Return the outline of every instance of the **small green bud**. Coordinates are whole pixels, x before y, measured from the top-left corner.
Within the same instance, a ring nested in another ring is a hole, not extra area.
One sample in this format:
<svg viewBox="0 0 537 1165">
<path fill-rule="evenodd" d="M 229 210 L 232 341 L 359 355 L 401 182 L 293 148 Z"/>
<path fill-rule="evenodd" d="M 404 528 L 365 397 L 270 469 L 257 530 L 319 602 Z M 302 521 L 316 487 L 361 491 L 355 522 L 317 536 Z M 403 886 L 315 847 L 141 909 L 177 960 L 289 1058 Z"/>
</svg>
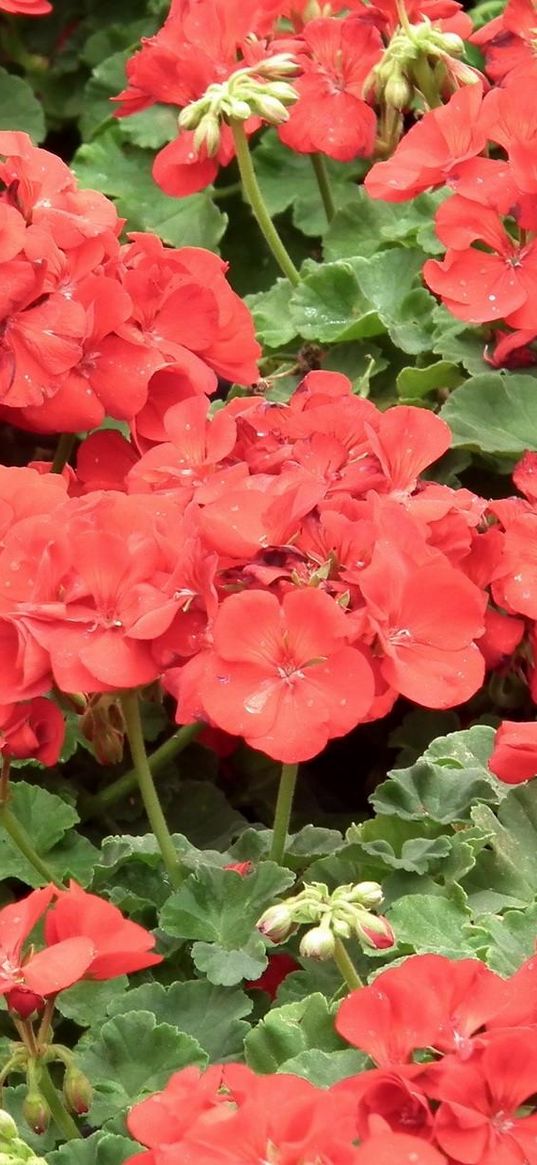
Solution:
<svg viewBox="0 0 537 1165">
<path fill-rule="evenodd" d="M 67 1069 L 64 1076 L 63 1085 L 63 1093 L 67 1107 L 77 1115 L 82 1115 L 88 1112 L 91 1106 L 93 1099 L 93 1089 L 88 1079 L 82 1071 L 75 1065 L 71 1064 Z"/>
<path fill-rule="evenodd" d="M 383 900 L 383 895 L 381 885 L 375 882 L 368 882 L 364 881 L 355 885 L 352 890 L 351 895 L 351 900 L 358 903 L 368 910 L 379 908 Z"/>
<path fill-rule="evenodd" d="M 50 1120 L 50 1110 L 43 1096 L 37 1090 L 28 1092 L 23 1102 L 22 1109 L 23 1116 L 26 1122 L 32 1131 L 37 1134 L 43 1134 L 47 1130 Z"/>
<path fill-rule="evenodd" d="M 406 108 L 410 102 L 412 94 L 411 88 L 407 80 L 401 75 L 393 74 L 387 81 L 384 90 L 384 101 L 389 105 L 398 110 Z"/>
<path fill-rule="evenodd" d="M 211 157 L 216 154 L 220 145 L 220 126 L 217 118 L 208 112 L 199 123 L 194 132 L 193 143 L 194 150 L 198 153 L 202 146 L 205 146 L 208 156 Z"/>
<path fill-rule="evenodd" d="M 396 938 L 388 920 L 382 916 L 377 916 L 364 911 L 356 914 L 354 927 L 357 937 L 365 944 L 375 949 L 386 949 L 395 945 Z"/>
<path fill-rule="evenodd" d="M 252 66 L 252 71 L 259 76 L 269 79 L 277 79 L 283 76 L 290 76 L 295 75 L 300 71 L 300 67 L 293 57 L 290 53 L 280 53 L 259 62 Z"/>
<path fill-rule="evenodd" d="M 251 98 L 252 112 L 263 118 L 268 123 L 274 125 L 281 124 L 288 120 L 289 116 L 288 111 L 281 101 L 267 94 L 259 93 Z"/>
</svg>

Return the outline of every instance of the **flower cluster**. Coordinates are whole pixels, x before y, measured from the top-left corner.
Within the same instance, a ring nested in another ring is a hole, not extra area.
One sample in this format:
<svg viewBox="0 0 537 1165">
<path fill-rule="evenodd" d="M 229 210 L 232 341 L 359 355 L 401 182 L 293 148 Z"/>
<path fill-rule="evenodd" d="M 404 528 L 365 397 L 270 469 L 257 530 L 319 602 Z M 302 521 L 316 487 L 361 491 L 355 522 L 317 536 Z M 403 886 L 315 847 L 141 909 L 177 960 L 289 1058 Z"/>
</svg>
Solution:
<svg viewBox="0 0 537 1165">
<path fill-rule="evenodd" d="M 98 192 L 80 190 L 70 169 L 52 153 L 34 147 L 24 133 L 0 133 L 0 181 L 5 188 L 0 196 L 0 269 L 2 277 L 0 347 L 0 417 L 13 424 L 41 432 L 74 432 L 98 427 L 106 415 L 126 422 L 151 409 L 152 385 L 165 368 L 165 390 L 215 391 L 218 375 L 248 384 L 256 379 L 258 350 L 248 311 L 226 282 L 224 263 L 217 256 L 196 248 L 166 249 L 153 234 L 138 235 L 122 246 L 118 238 L 123 224 L 112 202 Z"/>
<path fill-rule="evenodd" d="M 345 376 L 310 372 L 287 406 L 273 405 L 258 397 L 236 397 L 212 414 L 205 394 L 195 393 L 159 412 L 157 405 L 134 420 L 132 444 L 111 430 L 90 436 L 80 447 L 77 470 L 58 478 L 33 468 L 5 470 L 5 492 L 12 505 L 0 555 L 0 632 L 6 663 L 0 683 L 0 699 L 30 699 L 55 687 L 66 693 L 112 692 L 149 684 L 160 678 L 178 702 L 178 722 L 206 721 L 289 764 L 316 755 L 331 737 L 343 735 L 360 722 L 386 714 L 399 694 L 427 707 L 449 707 L 467 700 L 482 683 L 486 661 L 477 644 L 485 630 L 486 593 L 473 578 L 473 550 L 485 504 L 471 493 L 420 480 L 420 473 L 450 447 L 449 428 L 429 411 L 399 406 L 385 413 L 353 394 Z"/>
<path fill-rule="evenodd" d="M 5 996 L 9 1010 L 25 1019 L 45 1006 L 45 1000 L 83 979 L 105 980 L 161 963 L 162 957 L 153 952 L 155 938 L 140 925 L 124 918 L 119 909 L 109 902 L 83 890 L 72 881 L 68 889 L 57 889 L 53 884 L 36 890 L 17 903 L 4 907 L 0 912 L 0 994 Z M 44 917 L 45 947 L 36 952 L 33 946 L 25 950 L 26 941 L 36 925 Z"/>
<path fill-rule="evenodd" d="M 528 67 L 527 85 L 508 73 L 504 86 L 486 93 L 480 83 L 456 93 L 445 106 L 430 112 L 408 132 L 388 161 L 374 165 L 364 182 L 370 196 L 396 202 L 411 198 L 423 191 L 445 186 L 454 193 L 436 211 L 436 234 L 447 249 L 444 258 L 427 260 L 423 272 L 425 281 L 455 317 L 474 324 L 506 324 L 511 331 L 497 330 L 492 362 L 503 365 L 513 352 L 537 338 L 537 216 L 536 211 L 537 171 L 535 163 L 537 140 L 537 120 L 533 92 L 537 71 L 535 64 Z"/>
<path fill-rule="evenodd" d="M 155 181 L 170 195 L 183 196 L 205 188 L 236 155 L 232 129 L 234 120 L 241 121 L 248 136 L 265 123 L 277 124 L 280 139 L 295 152 L 311 154 L 319 152 L 342 162 L 373 154 L 377 137 L 382 144 L 402 128 L 401 110 L 411 107 L 416 92 L 426 104 L 433 92 L 450 93 L 460 85 L 475 80 L 475 72 L 458 60 L 473 24 L 455 0 L 429 0 L 408 4 L 403 23 L 395 0 L 385 0 L 373 6 L 357 0 L 347 4 L 297 0 L 284 4 L 268 0 L 175 0 L 160 32 L 149 38 L 127 64 L 128 85 L 118 97 L 118 116 L 127 116 L 160 101 L 180 108 L 180 135 L 157 154 L 153 171 Z M 386 126 L 386 109 L 396 113 L 395 121 Z M 282 17 L 293 26 L 282 30 Z M 375 106 L 382 112 L 379 124 Z"/>
<path fill-rule="evenodd" d="M 352 993 L 341 1005 L 335 1024 L 341 1036 L 370 1056 L 376 1066 L 324 1090 L 289 1074 L 259 1077 L 242 1065 L 211 1066 L 204 1074 L 191 1067 L 173 1075 L 163 1091 L 133 1107 L 127 1119 L 130 1134 L 147 1147 L 147 1151 L 129 1160 L 140 1165 L 161 1165 L 172 1158 L 175 1165 L 224 1165 L 228 1162 L 284 1161 L 289 1165 L 321 1160 L 329 1165 L 390 1165 L 394 1162 L 418 1165 L 498 1165 L 518 1165 L 522 1160 L 535 1165 L 537 1120 L 534 1098 L 537 1088 L 537 1058 L 535 1047 L 537 959 L 529 959 L 511 979 L 505 981 L 474 958 L 455 962 L 436 955 L 417 956 L 381 973 L 370 986 Z"/>
</svg>

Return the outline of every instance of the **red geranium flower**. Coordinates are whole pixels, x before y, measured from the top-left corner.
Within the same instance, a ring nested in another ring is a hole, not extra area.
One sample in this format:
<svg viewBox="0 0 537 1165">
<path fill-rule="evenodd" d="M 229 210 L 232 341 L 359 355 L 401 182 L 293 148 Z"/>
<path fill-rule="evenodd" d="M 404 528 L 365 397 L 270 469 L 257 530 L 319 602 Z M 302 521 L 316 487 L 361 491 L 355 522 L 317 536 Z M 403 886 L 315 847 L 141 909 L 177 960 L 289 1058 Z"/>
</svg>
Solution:
<svg viewBox="0 0 537 1165">
<path fill-rule="evenodd" d="M 307 53 L 298 55 L 304 74 L 292 83 L 299 96 L 298 101 L 290 107 L 288 119 L 278 130 L 281 140 L 292 149 L 301 153 L 321 152 L 340 161 L 349 161 L 358 156 L 369 156 L 373 149 L 376 130 L 376 115 L 363 98 L 364 81 L 382 54 L 382 42 L 377 29 L 351 17 L 345 20 L 329 19 L 310 21 L 302 31 Z"/>
<path fill-rule="evenodd" d="M 0 706 L 0 753 L 4 753 L 7 757 L 22 758 L 32 758 L 47 766 L 56 764 L 60 756 L 65 734 L 65 724 L 61 712 L 53 702 L 43 697 L 37 697 L 30 701 Z"/>
<path fill-rule="evenodd" d="M 72 880 L 68 890 L 58 891 L 56 901 L 45 920 L 45 937 L 49 950 L 53 952 L 67 943 L 81 941 L 78 936 L 91 940 L 92 955 L 84 969 L 83 977 L 100 980 L 108 979 L 159 964 L 163 957 L 154 953 L 155 937 L 143 927 L 124 917 L 119 909 L 111 903 L 85 891 Z"/>
<path fill-rule="evenodd" d="M 8 1005 L 12 1005 L 24 1017 L 43 1005 L 43 997 L 54 994 L 70 986 L 84 975 L 94 956 L 94 944 L 88 936 L 67 937 L 53 948 L 23 956 L 23 946 L 30 933 L 49 905 L 55 893 L 55 887 L 51 885 L 35 891 L 21 901 L 0 909 L 0 993 L 7 996 Z"/>
<path fill-rule="evenodd" d="M 222 603 L 214 624 L 214 649 L 193 660 L 199 680 L 200 713 L 192 718 L 209 717 L 219 728 L 244 737 L 250 745 L 287 764 L 304 760 L 319 753 L 330 737 L 343 735 L 367 715 L 373 698 L 374 684 L 372 671 L 362 651 L 346 645 L 347 623 L 343 610 L 327 595 L 317 590 L 294 590 L 285 596 L 281 605 L 274 595 L 257 590 L 230 596 Z M 190 664 L 171 681 L 178 694 L 178 717 L 189 719 L 183 706 L 182 693 Z"/>
<path fill-rule="evenodd" d="M 499 779 L 509 784 L 517 784 L 537 776 L 537 722 L 524 723 L 505 720 L 496 731 L 493 753 L 489 761 L 489 768 Z"/>
</svg>

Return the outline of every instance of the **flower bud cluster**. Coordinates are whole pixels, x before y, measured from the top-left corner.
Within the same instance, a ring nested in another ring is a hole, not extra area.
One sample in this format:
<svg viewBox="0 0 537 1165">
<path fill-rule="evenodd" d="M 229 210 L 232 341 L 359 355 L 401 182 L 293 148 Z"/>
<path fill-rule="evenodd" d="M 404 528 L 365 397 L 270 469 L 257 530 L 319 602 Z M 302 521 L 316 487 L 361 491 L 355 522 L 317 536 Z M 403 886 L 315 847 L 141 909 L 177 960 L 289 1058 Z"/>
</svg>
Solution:
<svg viewBox="0 0 537 1165">
<path fill-rule="evenodd" d="M 238 69 L 226 81 L 211 84 L 201 98 L 191 103 L 182 110 L 178 120 L 180 128 L 194 131 L 193 145 L 197 152 L 204 146 L 209 156 L 214 156 L 220 147 L 221 122 L 244 121 L 256 116 L 273 125 L 281 124 L 288 119 L 287 106 L 297 100 L 298 95 L 293 87 L 285 78 L 298 73 L 298 66 L 290 53 L 278 53 L 249 67 Z"/>
<path fill-rule="evenodd" d="M 33 1151 L 19 1135 L 17 1127 L 11 1116 L 4 1110 L 0 1108 L 0 1165 L 45 1165 L 44 1159 L 35 1155 Z"/>
<path fill-rule="evenodd" d="M 431 106 L 433 97 L 440 101 L 450 74 L 453 73 L 459 84 L 473 83 L 477 78 L 476 72 L 458 60 L 456 67 L 451 58 L 460 58 L 464 50 L 464 42 L 458 35 L 440 30 L 425 17 L 418 23 L 412 24 L 407 21 L 397 29 L 386 48 L 381 60 L 373 69 L 365 85 L 365 92 L 374 90 L 376 100 L 398 111 L 408 108 L 417 93 L 423 97 L 427 105 Z"/>
<path fill-rule="evenodd" d="M 341 885 L 330 894 L 327 885 L 320 883 L 310 883 L 300 893 L 266 910 L 257 923 L 258 930 L 274 942 L 283 942 L 301 925 L 311 925 L 310 929 L 302 937 L 299 949 L 302 956 L 324 960 L 334 956 L 337 939 L 357 938 L 365 946 L 376 948 L 391 947 L 395 941 L 392 929 L 386 919 L 373 913 L 381 904 L 383 897 L 380 885 L 374 882 Z"/>
</svg>

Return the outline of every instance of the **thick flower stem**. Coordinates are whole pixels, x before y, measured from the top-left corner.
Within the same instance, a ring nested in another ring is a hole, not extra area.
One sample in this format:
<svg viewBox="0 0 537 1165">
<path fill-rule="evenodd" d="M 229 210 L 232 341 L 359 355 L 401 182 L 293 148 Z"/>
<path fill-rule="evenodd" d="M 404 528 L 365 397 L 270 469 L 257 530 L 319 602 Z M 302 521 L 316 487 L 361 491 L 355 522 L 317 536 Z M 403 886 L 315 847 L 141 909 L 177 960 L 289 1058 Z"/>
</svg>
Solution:
<svg viewBox="0 0 537 1165">
<path fill-rule="evenodd" d="M 274 818 L 272 844 L 270 854 L 270 859 L 282 866 L 284 858 L 298 771 L 298 764 L 283 764 L 282 768 Z"/>
<path fill-rule="evenodd" d="M 344 982 L 351 992 L 352 991 L 363 987 L 363 983 L 351 959 L 343 942 L 340 938 L 336 937 L 335 942 L 334 959 Z"/>
<path fill-rule="evenodd" d="M 53 1083 L 47 1067 L 41 1060 L 39 1080 L 39 1089 L 50 1110 L 52 1118 L 67 1140 L 80 1139 L 82 1135 L 75 1122 L 65 1108 Z"/>
<path fill-rule="evenodd" d="M 283 273 L 294 286 L 298 285 L 300 281 L 300 275 L 273 224 L 256 177 L 248 142 L 242 122 L 231 118 L 230 125 L 233 134 L 238 166 L 244 194 L 251 208 L 266 242 Z"/>
<path fill-rule="evenodd" d="M 44 881 L 55 884 L 60 889 L 62 885 L 48 865 L 41 858 L 35 849 L 29 836 L 24 828 L 11 811 L 6 803 L 0 805 L 0 823 L 18 850 Z"/>
<path fill-rule="evenodd" d="M 138 787 L 138 776 L 136 770 L 132 769 L 112 782 L 98 793 L 93 795 L 89 794 L 80 797 L 78 806 L 83 821 L 106 812 L 118 802 L 131 793 Z M 147 758 L 150 770 L 153 778 L 158 775 L 168 762 L 181 753 L 199 734 L 202 728 L 202 723 L 193 723 L 182 727 L 167 740 Z"/>
<path fill-rule="evenodd" d="M 172 886 L 176 887 L 184 880 L 180 861 L 176 852 L 172 837 L 169 831 L 152 776 L 146 752 L 142 728 L 138 695 L 136 691 L 128 691 L 123 694 L 121 701 L 134 768 L 148 820 L 156 839 Z"/>
<path fill-rule="evenodd" d="M 330 180 L 325 160 L 322 154 L 314 153 L 310 156 L 327 220 L 330 223 L 334 218 L 336 211 Z"/>
<path fill-rule="evenodd" d="M 65 466 L 68 462 L 75 445 L 76 439 L 76 434 L 68 433 L 64 433 L 60 435 L 52 463 L 51 472 L 60 474 Z"/>
</svg>

